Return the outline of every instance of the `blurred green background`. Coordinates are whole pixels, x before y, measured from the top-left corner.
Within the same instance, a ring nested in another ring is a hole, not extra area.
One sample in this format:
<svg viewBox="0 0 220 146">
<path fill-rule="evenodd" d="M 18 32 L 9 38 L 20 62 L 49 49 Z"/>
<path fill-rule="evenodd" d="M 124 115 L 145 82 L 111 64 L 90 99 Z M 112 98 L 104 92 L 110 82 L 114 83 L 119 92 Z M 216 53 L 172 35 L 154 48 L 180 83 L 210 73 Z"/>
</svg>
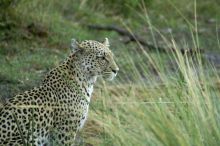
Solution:
<svg viewBox="0 0 220 146">
<path fill-rule="evenodd" d="M 219 104 L 219 96 L 220 82 L 219 78 L 220 56 L 219 52 L 220 44 L 219 38 L 220 28 L 220 0 L 214 0 L 91 0 L 0 0 L 0 97 L 4 101 L 23 91 L 39 85 L 45 73 L 60 63 L 70 52 L 69 48 L 71 39 L 83 40 L 87 39 L 103 41 L 105 37 L 109 38 L 111 48 L 115 55 L 120 71 L 114 82 L 106 82 L 100 79 L 96 87 L 88 120 L 84 129 L 80 133 L 76 143 L 80 145 L 118 145 L 155 145 L 165 145 L 169 146 L 186 145 L 216 145 L 220 145 Z M 141 45 L 134 41 L 129 42 L 129 35 L 122 36 L 115 31 L 98 30 L 89 28 L 88 25 L 105 26 L 112 26 L 122 29 L 130 34 L 135 34 L 147 43 L 155 46 L 151 48 Z M 203 50 L 188 55 L 180 54 L 179 49 Z M 145 102 L 162 102 L 160 101 L 173 102 L 175 104 L 157 104 L 148 106 Z M 189 99 L 199 104 L 179 104 L 179 102 L 188 102 Z M 170 51 L 161 51 L 160 48 L 168 49 Z"/>
</svg>

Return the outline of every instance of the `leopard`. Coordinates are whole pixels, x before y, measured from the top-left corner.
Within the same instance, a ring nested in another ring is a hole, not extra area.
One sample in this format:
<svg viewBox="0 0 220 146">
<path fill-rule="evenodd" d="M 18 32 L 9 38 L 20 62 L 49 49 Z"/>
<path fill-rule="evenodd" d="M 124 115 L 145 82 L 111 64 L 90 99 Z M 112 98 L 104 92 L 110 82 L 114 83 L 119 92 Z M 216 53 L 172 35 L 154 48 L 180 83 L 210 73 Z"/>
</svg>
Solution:
<svg viewBox="0 0 220 146">
<path fill-rule="evenodd" d="M 114 55 L 110 49 L 110 45 L 107 37 L 103 42 L 92 40 L 87 40 L 79 41 L 72 39 L 70 47 L 71 48 L 71 52 L 66 59 L 46 74 L 41 84 L 31 89 L 17 95 L 9 99 L 0 110 L 0 146 L 17 146 L 29 144 L 36 146 L 47 146 L 52 145 L 73 146 L 75 142 L 77 132 L 81 130 L 83 127 L 87 118 L 94 85 L 99 77 L 101 77 L 105 80 L 113 80 L 116 76 L 119 70 L 119 68 L 115 61 Z"/>
</svg>

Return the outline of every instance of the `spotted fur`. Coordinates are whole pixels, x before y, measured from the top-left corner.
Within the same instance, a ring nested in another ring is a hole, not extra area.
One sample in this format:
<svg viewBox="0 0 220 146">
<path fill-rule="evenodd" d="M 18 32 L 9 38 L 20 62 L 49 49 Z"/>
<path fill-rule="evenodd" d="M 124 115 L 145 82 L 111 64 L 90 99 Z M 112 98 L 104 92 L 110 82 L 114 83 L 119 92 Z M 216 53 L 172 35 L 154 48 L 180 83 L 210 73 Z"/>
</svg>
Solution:
<svg viewBox="0 0 220 146">
<path fill-rule="evenodd" d="M 115 77 L 119 69 L 114 60 L 113 55 L 109 48 L 109 43 L 107 38 L 104 43 L 91 40 L 87 40 L 80 43 L 72 39 L 72 52 L 66 60 L 47 74 L 42 84 L 38 87 L 15 96 L 8 101 L 3 107 L 0 112 L 0 146 L 9 146 L 22 145 L 28 142 L 31 144 L 41 146 L 48 145 L 51 141 L 61 145 L 73 146 L 76 132 L 82 128 L 86 119 L 89 108 L 90 99 L 93 91 L 93 86 L 98 76 L 102 76 L 111 80 Z"/>
</svg>

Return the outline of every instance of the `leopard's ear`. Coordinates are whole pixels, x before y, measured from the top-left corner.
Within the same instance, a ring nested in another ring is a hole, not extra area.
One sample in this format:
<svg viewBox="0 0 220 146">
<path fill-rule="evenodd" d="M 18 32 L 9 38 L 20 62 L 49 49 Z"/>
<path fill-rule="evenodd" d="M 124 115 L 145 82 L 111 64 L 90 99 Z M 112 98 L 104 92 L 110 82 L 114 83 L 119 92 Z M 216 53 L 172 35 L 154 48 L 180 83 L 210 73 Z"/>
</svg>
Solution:
<svg viewBox="0 0 220 146">
<path fill-rule="evenodd" d="M 106 47 L 110 47 L 109 41 L 108 38 L 105 38 L 105 41 L 103 43 Z"/>
<path fill-rule="evenodd" d="M 70 48 L 73 53 L 78 52 L 76 51 L 80 50 L 80 46 L 78 41 L 75 41 L 77 40 L 73 38 L 72 40 L 71 38 L 71 43 Z"/>
</svg>

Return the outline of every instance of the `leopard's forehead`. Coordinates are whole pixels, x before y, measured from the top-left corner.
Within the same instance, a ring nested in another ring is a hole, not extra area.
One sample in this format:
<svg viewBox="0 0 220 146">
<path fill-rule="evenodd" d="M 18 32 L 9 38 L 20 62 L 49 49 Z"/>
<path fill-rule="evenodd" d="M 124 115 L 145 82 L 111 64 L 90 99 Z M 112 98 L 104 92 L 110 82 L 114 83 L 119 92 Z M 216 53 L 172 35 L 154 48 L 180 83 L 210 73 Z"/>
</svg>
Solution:
<svg viewBox="0 0 220 146">
<path fill-rule="evenodd" d="M 97 41 L 91 40 L 87 40 L 83 41 L 79 44 L 82 48 L 87 49 L 91 49 L 95 50 L 100 51 L 110 52 L 110 49 L 102 43 L 101 43 Z"/>
</svg>

